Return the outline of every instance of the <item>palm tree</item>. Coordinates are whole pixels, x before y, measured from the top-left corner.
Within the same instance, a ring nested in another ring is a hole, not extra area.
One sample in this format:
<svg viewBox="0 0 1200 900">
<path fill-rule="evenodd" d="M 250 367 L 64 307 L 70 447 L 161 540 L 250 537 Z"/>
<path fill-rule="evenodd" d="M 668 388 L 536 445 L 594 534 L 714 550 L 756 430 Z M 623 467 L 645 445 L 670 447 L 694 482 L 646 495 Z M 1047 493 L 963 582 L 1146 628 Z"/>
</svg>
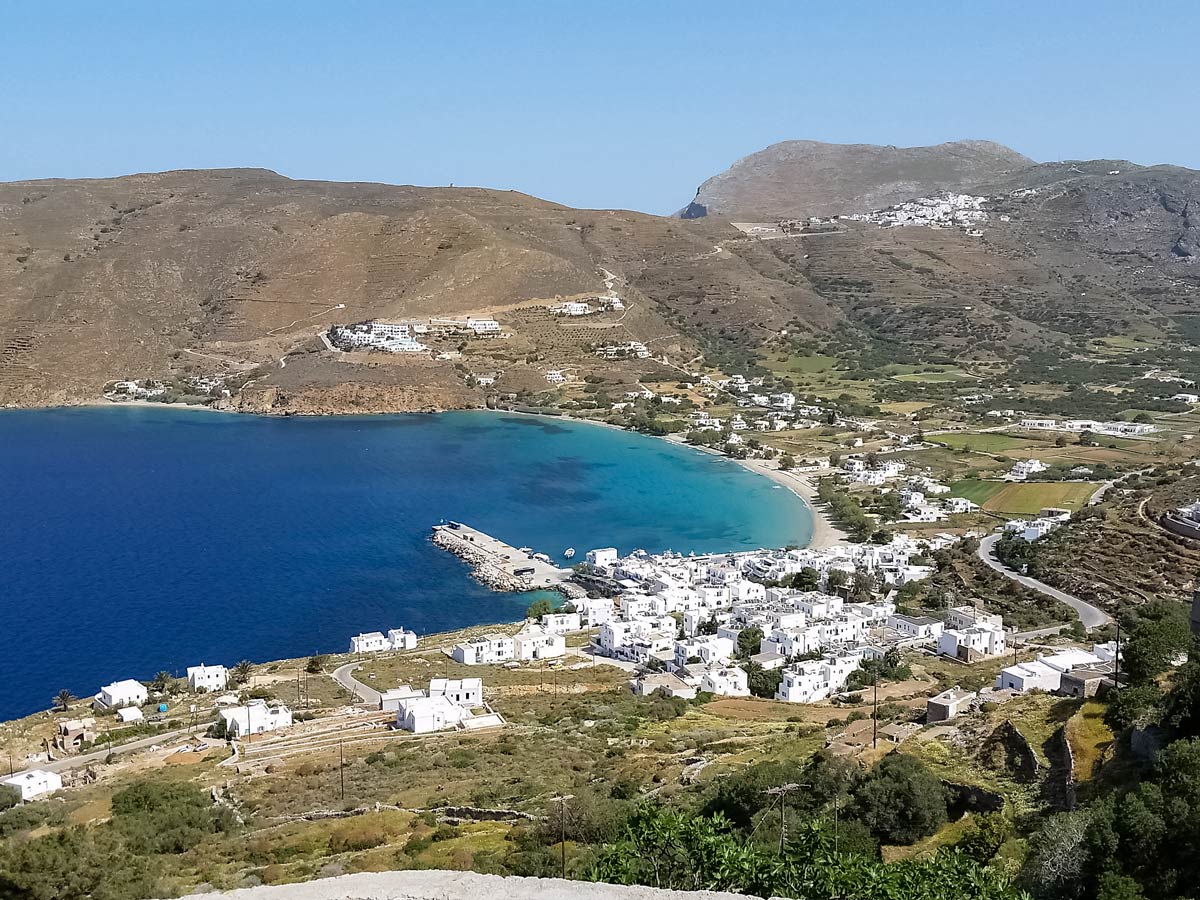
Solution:
<svg viewBox="0 0 1200 900">
<path fill-rule="evenodd" d="M 233 669 L 234 680 L 239 683 L 244 683 L 249 677 L 252 671 L 252 663 L 248 660 L 242 660 L 235 665 Z"/>
<path fill-rule="evenodd" d="M 68 710 L 70 704 L 77 699 L 70 690 L 64 688 L 57 693 L 54 698 L 54 703 L 57 708 L 64 712 Z"/>
<path fill-rule="evenodd" d="M 159 671 L 154 677 L 152 684 L 155 689 L 160 692 L 165 692 L 171 685 L 174 679 L 170 672 L 164 671 Z"/>
</svg>

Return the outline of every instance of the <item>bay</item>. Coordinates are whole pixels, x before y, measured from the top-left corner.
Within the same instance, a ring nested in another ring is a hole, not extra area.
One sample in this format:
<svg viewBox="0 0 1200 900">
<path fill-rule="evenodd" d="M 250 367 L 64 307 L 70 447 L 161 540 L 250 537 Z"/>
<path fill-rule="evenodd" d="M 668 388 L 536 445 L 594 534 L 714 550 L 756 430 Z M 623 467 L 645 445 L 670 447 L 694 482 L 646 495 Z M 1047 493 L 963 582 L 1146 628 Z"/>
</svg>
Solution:
<svg viewBox="0 0 1200 900">
<path fill-rule="evenodd" d="M 521 618 L 530 596 L 493 593 L 472 580 L 465 565 L 429 542 L 430 528 L 443 519 L 462 520 L 516 546 L 530 546 L 559 560 L 564 549 L 614 546 L 621 550 L 708 552 L 807 543 L 812 516 L 796 496 L 731 461 L 649 437 L 574 421 L 477 411 L 424 415 L 277 418 L 134 406 L 0 412 L 0 719 L 44 709 L 62 687 L 86 697 L 113 679 L 152 677 L 159 669 L 181 674 L 185 666 L 344 651 L 353 633 L 404 626 L 422 634 Z"/>
</svg>

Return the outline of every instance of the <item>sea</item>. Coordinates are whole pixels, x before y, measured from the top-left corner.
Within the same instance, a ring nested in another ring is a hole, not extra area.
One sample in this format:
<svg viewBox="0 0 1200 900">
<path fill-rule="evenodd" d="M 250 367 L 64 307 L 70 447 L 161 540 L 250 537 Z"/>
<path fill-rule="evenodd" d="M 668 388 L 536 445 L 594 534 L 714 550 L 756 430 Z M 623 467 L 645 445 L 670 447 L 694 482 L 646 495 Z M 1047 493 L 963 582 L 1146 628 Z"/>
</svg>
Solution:
<svg viewBox="0 0 1200 900">
<path fill-rule="evenodd" d="M 515 546 L 527 546 L 561 560 L 567 547 L 577 549 L 576 562 L 592 547 L 700 553 L 805 544 L 811 536 L 811 514 L 794 494 L 726 459 L 647 436 L 575 421 L 484 411 L 382 416 L 264 417 L 142 406 L 0 411 L 0 720 L 47 709 L 61 688 L 86 697 L 114 679 L 148 679 L 163 669 L 181 676 L 188 665 L 259 661 L 346 650 L 352 634 L 404 626 L 421 634 L 520 619 L 533 596 L 492 592 L 473 580 L 466 564 L 430 543 L 431 527 L 445 520 L 465 521 Z"/>
</svg>

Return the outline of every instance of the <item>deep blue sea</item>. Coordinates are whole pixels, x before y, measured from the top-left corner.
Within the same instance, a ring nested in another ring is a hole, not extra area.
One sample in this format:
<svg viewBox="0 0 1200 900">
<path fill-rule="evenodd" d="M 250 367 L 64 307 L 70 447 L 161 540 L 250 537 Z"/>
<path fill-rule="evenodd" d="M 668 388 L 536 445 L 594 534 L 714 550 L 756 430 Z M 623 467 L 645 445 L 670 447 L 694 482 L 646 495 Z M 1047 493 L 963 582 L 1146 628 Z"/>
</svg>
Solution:
<svg viewBox="0 0 1200 900">
<path fill-rule="evenodd" d="M 345 649 L 353 633 L 403 626 L 424 633 L 520 618 L 531 597 L 490 592 L 471 579 L 465 564 L 430 544 L 430 527 L 444 519 L 463 520 L 517 546 L 529 546 L 558 558 L 567 546 L 583 553 L 597 546 L 703 552 L 805 543 L 811 534 L 808 510 L 790 493 L 724 459 L 645 436 L 568 421 L 484 412 L 397 416 L 274 418 L 138 407 L 0 412 L 0 720 L 44 709 L 62 687 L 86 697 L 111 680 L 181 670 L 189 664 L 275 659 Z"/>
</svg>

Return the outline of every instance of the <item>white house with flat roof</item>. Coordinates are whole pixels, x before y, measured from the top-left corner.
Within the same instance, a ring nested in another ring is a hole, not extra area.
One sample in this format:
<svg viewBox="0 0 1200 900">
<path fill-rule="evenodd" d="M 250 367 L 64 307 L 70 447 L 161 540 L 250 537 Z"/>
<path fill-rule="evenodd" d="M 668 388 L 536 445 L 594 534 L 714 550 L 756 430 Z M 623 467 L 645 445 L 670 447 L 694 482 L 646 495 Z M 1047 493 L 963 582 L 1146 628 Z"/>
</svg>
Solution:
<svg viewBox="0 0 1200 900">
<path fill-rule="evenodd" d="M 563 634 L 549 630 L 539 623 L 527 621 L 513 638 L 515 659 L 526 661 L 562 657 L 567 650 Z"/>
<path fill-rule="evenodd" d="M 381 652 L 389 649 L 387 639 L 383 633 L 377 632 L 361 633 L 351 638 L 349 653 L 354 654 Z"/>
<path fill-rule="evenodd" d="M 944 628 L 944 623 L 939 620 L 924 616 L 911 616 L 900 614 L 894 614 L 888 618 L 887 623 L 888 627 L 907 637 L 921 641 L 932 640 L 936 641 L 940 636 Z"/>
<path fill-rule="evenodd" d="M 198 666 L 188 667 L 186 671 L 187 681 L 190 689 L 201 692 L 224 691 L 228 681 L 228 670 L 223 665 L 207 666 L 203 663 Z"/>
<path fill-rule="evenodd" d="M 505 720 L 497 713 L 484 706 L 482 680 L 478 678 L 454 679 L 436 678 L 431 680 L 428 693 L 418 692 L 413 696 L 400 699 L 397 708 L 396 726 L 401 729 L 420 734 L 459 728 L 467 730 L 503 725 Z M 476 714 L 478 707 L 484 707 L 484 711 Z"/>
<path fill-rule="evenodd" d="M 358 654 L 391 651 L 402 651 L 416 649 L 418 642 L 417 633 L 401 628 L 392 628 L 385 634 L 379 631 L 359 634 L 351 638 L 349 653 Z"/>
<path fill-rule="evenodd" d="M 63 784 L 61 776 L 57 773 L 38 769 L 34 769 L 11 775 L 0 780 L 0 784 L 8 785 L 20 791 L 22 802 L 28 802 L 40 796 L 62 789 Z"/>
<path fill-rule="evenodd" d="M 482 679 L 477 677 L 459 679 L 443 678 L 431 678 L 428 696 L 433 697 L 443 696 L 455 703 L 468 707 L 477 707 L 483 705 L 483 688 Z"/>
<path fill-rule="evenodd" d="M 397 712 L 401 701 L 424 695 L 422 692 L 413 688 L 409 685 L 400 685 L 399 687 L 386 690 L 380 693 L 379 698 L 380 710 L 387 712 Z"/>
<path fill-rule="evenodd" d="M 418 638 L 416 632 L 402 628 L 396 629 L 389 629 L 386 635 L 389 649 L 393 651 L 399 651 L 416 650 L 418 643 Z"/>
<path fill-rule="evenodd" d="M 97 709 L 115 709 L 128 706 L 142 706 L 148 702 L 148 692 L 145 686 L 135 680 L 127 679 L 106 685 L 95 695 L 93 705 Z"/>
<path fill-rule="evenodd" d="M 402 700 L 398 704 L 396 724 L 398 728 L 417 734 L 424 734 L 456 728 L 470 715 L 470 710 L 443 695 L 432 697 L 420 695 Z"/>
<path fill-rule="evenodd" d="M 554 633 L 563 634 L 581 630 L 581 617 L 579 612 L 554 612 L 543 615 L 539 620 L 542 627 Z"/>
<path fill-rule="evenodd" d="M 723 696 L 745 697 L 750 695 L 747 673 L 741 668 L 734 665 L 706 670 L 701 676 L 700 683 L 700 690 Z"/>
<path fill-rule="evenodd" d="M 1076 668 L 1094 666 L 1102 663 L 1102 659 L 1094 654 L 1077 648 L 1070 648 L 1061 652 L 1049 655 L 1039 655 L 1035 661 L 1010 666 L 1002 670 L 996 679 L 995 685 L 996 689 L 1009 689 L 1021 692 L 1037 689 L 1052 692 L 1059 689 L 1062 675 Z"/>
<path fill-rule="evenodd" d="M 490 633 L 456 645 L 452 651 L 452 658 L 457 662 L 468 665 L 495 664 L 511 661 L 515 659 L 515 643 L 513 638 L 502 634 Z"/>
<path fill-rule="evenodd" d="M 219 714 L 224 722 L 228 737 L 244 737 L 248 735 L 259 734 L 275 731 L 293 726 L 293 715 L 288 707 L 282 704 L 271 706 L 263 699 L 253 699 L 244 705 L 220 710 Z"/>
</svg>

